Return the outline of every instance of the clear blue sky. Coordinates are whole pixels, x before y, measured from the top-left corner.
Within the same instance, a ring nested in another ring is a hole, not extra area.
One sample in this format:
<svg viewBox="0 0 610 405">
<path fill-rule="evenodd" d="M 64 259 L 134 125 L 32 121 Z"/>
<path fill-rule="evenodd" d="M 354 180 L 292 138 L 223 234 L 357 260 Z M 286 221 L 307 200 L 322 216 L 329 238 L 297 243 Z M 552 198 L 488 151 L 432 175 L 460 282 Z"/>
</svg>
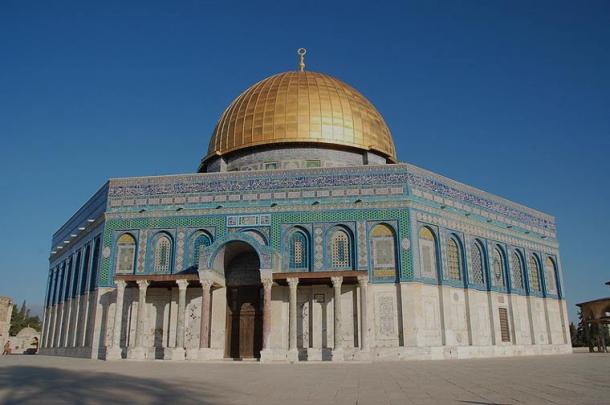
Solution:
<svg viewBox="0 0 610 405">
<path fill-rule="evenodd" d="M 195 171 L 218 117 L 229 102 L 249 85 L 271 74 L 296 68 L 296 48 L 308 47 L 307 68 L 331 74 L 357 87 L 376 105 L 390 125 L 401 159 L 557 216 L 571 318 L 575 302 L 610 295 L 603 282 L 610 280 L 610 25 L 610 2 L 538 1 L 358 2 L 264 2 L 142 1 L 57 2 L 4 0 L 0 7 L 0 293 L 38 305 L 42 302 L 52 233 L 110 177 L 168 174 Z"/>
</svg>

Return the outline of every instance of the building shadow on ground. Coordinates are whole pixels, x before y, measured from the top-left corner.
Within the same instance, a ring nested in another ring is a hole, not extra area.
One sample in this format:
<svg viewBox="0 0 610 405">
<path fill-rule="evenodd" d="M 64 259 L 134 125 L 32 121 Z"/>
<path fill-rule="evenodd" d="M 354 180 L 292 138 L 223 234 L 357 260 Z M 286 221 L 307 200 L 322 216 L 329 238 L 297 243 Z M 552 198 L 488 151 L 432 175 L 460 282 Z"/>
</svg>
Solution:
<svg viewBox="0 0 610 405">
<path fill-rule="evenodd" d="M 101 403 L 114 404 L 119 403 L 168 404 L 218 404 L 222 401 L 206 392 L 204 386 L 199 386 L 195 389 L 184 385 L 166 383 L 160 380 L 134 377 L 120 374 L 84 371 L 72 371 L 56 368 L 22 366 L 0 367 L 0 404 L 61 404 L 65 403 L 76 404 L 96 404 Z"/>
</svg>

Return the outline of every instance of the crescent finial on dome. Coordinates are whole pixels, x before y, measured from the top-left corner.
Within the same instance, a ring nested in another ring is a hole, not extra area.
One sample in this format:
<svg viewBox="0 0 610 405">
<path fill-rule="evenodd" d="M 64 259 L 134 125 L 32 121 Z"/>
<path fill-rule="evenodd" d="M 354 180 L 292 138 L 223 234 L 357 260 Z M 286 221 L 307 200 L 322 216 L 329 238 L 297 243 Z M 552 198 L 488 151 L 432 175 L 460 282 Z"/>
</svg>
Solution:
<svg viewBox="0 0 610 405">
<path fill-rule="evenodd" d="M 298 54 L 300 58 L 299 67 L 300 71 L 303 72 L 305 68 L 304 58 L 307 51 L 305 48 L 300 48 L 297 50 L 297 54 Z"/>
</svg>

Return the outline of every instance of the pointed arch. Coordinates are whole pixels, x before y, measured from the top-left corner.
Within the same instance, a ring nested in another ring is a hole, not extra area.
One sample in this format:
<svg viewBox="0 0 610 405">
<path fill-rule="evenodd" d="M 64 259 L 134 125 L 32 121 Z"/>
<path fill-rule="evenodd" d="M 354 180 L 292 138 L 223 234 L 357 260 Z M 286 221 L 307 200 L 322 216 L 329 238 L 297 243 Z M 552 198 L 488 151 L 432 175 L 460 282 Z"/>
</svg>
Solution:
<svg viewBox="0 0 610 405">
<path fill-rule="evenodd" d="M 548 255 L 545 260 L 544 267 L 545 279 L 546 289 L 547 293 L 553 294 L 557 294 L 557 267 L 555 262 L 553 258 Z"/>
<path fill-rule="evenodd" d="M 481 241 L 476 239 L 472 242 L 471 249 L 471 255 L 470 278 L 470 283 L 481 286 L 485 286 L 486 282 L 485 250 Z"/>
<path fill-rule="evenodd" d="M 173 255 L 173 241 L 170 235 L 164 232 L 160 232 L 155 235 L 153 242 L 153 273 L 171 273 L 172 269 Z"/>
<path fill-rule="evenodd" d="M 384 277 L 397 277 L 398 274 L 396 266 L 397 261 L 396 254 L 396 234 L 393 228 L 389 225 L 385 223 L 380 223 L 373 226 L 370 233 L 371 260 L 374 274 Z"/>
<path fill-rule="evenodd" d="M 116 266 L 115 270 L 116 274 L 129 274 L 134 273 L 135 267 L 136 250 L 137 242 L 135 237 L 131 233 L 125 232 L 118 237 L 117 244 L 117 249 Z"/>
<path fill-rule="evenodd" d="M 353 245 L 353 238 L 351 232 L 346 228 L 342 226 L 335 226 L 327 232 L 328 238 L 327 244 L 328 246 L 328 257 L 327 261 L 331 268 L 343 270 L 353 269 L 353 256 L 354 252 Z"/>
<path fill-rule="evenodd" d="M 199 264 L 199 260 L 202 248 L 212 245 L 213 239 L 209 232 L 202 230 L 197 230 L 191 237 L 191 241 L 189 245 L 191 254 L 190 255 L 190 263 L 193 268 L 198 268 Z"/>
<path fill-rule="evenodd" d="M 504 252 L 501 246 L 497 245 L 493 248 L 492 263 L 492 273 L 491 277 L 494 286 L 499 287 L 505 287 L 506 285 L 505 275 L 506 271 L 505 266 L 505 257 Z"/>
<path fill-rule="evenodd" d="M 437 257 L 438 257 L 437 238 L 433 230 L 429 227 L 424 225 L 419 230 L 418 238 L 419 246 L 420 263 L 422 276 L 436 278 L 438 270 Z"/>
<path fill-rule="evenodd" d="M 289 231 L 287 242 L 288 268 L 294 271 L 310 271 L 310 249 L 311 251 L 310 237 L 308 231 L 300 227 L 295 227 Z"/>
<path fill-rule="evenodd" d="M 523 257 L 519 251 L 515 249 L 512 253 L 510 263 L 512 279 L 512 284 L 513 288 L 524 289 L 524 268 L 525 268 L 524 264 Z"/>
<path fill-rule="evenodd" d="M 541 292 L 540 271 L 540 267 L 538 259 L 534 254 L 530 254 L 528 264 L 529 270 L 528 274 L 529 278 L 529 283 L 530 291 L 534 291 Z"/>
<path fill-rule="evenodd" d="M 447 263 L 446 278 L 449 280 L 459 281 L 462 280 L 463 265 L 461 243 L 456 234 L 451 234 L 447 239 L 446 245 Z"/>
</svg>

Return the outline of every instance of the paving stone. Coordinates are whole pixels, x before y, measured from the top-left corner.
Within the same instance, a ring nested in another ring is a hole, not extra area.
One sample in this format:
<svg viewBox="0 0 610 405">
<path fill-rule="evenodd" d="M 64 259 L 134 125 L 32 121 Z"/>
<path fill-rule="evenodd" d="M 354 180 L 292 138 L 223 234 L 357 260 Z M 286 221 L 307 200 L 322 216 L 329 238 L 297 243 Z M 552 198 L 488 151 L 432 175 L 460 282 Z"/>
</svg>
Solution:
<svg viewBox="0 0 610 405">
<path fill-rule="evenodd" d="M 48 356 L 0 356 L 0 404 L 128 403 L 133 404 L 233 404 L 237 405 L 364 404 L 460 404 L 464 405 L 505 404 L 610 404 L 610 354 L 575 353 L 571 355 L 540 356 L 471 360 L 414 361 L 361 364 L 288 364 L 165 362 L 102 361 Z"/>
</svg>

